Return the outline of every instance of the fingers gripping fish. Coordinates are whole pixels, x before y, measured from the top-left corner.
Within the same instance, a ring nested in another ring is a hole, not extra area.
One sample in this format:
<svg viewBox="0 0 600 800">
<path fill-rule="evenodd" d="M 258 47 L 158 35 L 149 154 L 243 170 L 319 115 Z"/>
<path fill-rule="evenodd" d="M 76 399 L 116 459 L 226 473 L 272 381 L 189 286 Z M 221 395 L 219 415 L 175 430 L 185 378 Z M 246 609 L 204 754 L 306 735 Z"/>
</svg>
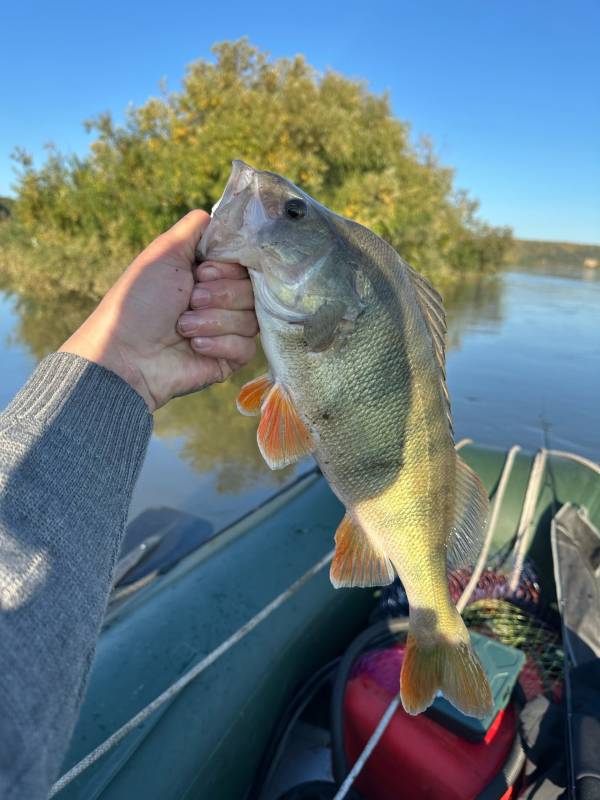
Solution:
<svg viewBox="0 0 600 800">
<path fill-rule="evenodd" d="M 274 470 L 292 463 L 312 452 L 330 485 L 347 510 L 335 536 L 336 550 L 330 571 L 334 587 L 389 585 L 398 573 L 410 602 L 410 628 L 400 680 L 402 703 L 414 715 L 429 707 L 439 690 L 466 715 L 485 716 L 493 701 L 486 676 L 470 644 L 468 632 L 448 593 L 447 564 L 475 558 L 487 511 L 487 497 L 479 479 L 455 452 L 445 372 L 445 315 L 439 294 L 383 240 L 357 223 L 334 214 L 284 178 L 237 162 L 200 245 L 200 258 L 239 262 L 248 267 L 253 286 L 262 342 L 271 372 L 242 387 L 237 406 L 245 414 L 260 414 L 257 441 L 265 461 Z"/>
</svg>

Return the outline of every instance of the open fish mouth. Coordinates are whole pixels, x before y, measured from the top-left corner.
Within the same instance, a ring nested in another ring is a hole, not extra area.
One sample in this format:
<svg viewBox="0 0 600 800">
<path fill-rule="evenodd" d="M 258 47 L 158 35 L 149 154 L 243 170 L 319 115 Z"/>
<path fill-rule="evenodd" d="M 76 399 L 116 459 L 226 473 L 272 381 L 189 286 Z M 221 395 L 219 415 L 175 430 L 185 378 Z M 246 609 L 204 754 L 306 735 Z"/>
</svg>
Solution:
<svg viewBox="0 0 600 800">
<path fill-rule="evenodd" d="M 249 270 L 257 305 L 262 307 L 268 314 L 288 323 L 302 323 L 306 318 L 306 313 L 302 313 L 280 301 L 273 286 L 273 277 L 267 274 L 269 270 L 263 267 L 265 261 L 279 262 L 279 254 L 273 241 L 261 239 L 260 234 L 280 213 L 268 190 L 268 183 L 273 180 L 274 174 L 257 170 L 240 160 L 235 160 L 232 165 L 232 171 L 222 196 L 213 207 L 211 221 L 199 244 L 197 254 L 200 260 L 229 261 L 239 263 Z M 300 269 L 301 273 L 308 269 L 308 265 Z M 302 292 L 299 280 L 298 293 Z"/>
<path fill-rule="evenodd" d="M 261 201 L 259 183 L 259 173 L 241 160 L 234 160 L 232 167 L 232 171 L 222 196 L 212 208 L 212 219 L 199 244 L 198 255 L 201 260 L 211 259 L 225 261 L 234 261 L 254 270 L 260 270 L 260 264 L 257 257 L 256 234 L 269 218 Z"/>
<path fill-rule="evenodd" d="M 215 204 L 212 209 L 213 218 L 220 207 L 222 213 L 231 213 L 230 209 L 235 200 L 239 198 L 239 202 L 233 207 L 241 213 L 238 221 L 241 225 L 243 214 L 246 204 L 244 196 L 256 192 L 257 194 L 257 175 L 255 170 L 244 162 L 240 160 L 234 160 L 232 164 L 232 170 L 224 191 L 221 197 Z"/>
</svg>

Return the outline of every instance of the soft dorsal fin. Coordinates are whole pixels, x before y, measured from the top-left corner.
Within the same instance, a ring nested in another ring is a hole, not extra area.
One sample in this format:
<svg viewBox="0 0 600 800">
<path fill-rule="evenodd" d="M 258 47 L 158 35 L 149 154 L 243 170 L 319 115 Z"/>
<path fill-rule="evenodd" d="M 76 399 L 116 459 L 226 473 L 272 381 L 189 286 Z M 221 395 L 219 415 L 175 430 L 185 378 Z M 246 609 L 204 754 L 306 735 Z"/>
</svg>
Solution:
<svg viewBox="0 0 600 800">
<path fill-rule="evenodd" d="M 481 550 L 488 509 L 488 498 L 487 493 L 479 477 L 460 457 L 456 454 L 456 473 L 455 506 L 451 537 L 448 543 L 447 560 L 449 569 L 475 565 L 477 561 Z"/>
<path fill-rule="evenodd" d="M 263 401 L 261 409 L 261 418 L 257 433 L 257 440 L 260 451 L 268 466 L 274 470 L 294 463 L 304 456 L 310 454 L 314 449 L 312 437 L 305 423 L 298 413 L 290 396 L 285 388 L 277 382 L 270 390 Z"/>
<path fill-rule="evenodd" d="M 385 554 L 368 538 L 366 534 L 350 516 L 347 512 L 337 529 L 335 537 L 336 548 L 330 571 L 330 579 L 335 588 L 358 586 L 362 587 L 379 586 L 387 585 L 393 581 L 395 574 L 392 564 Z"/>
<path fill-rule="evenodd" d="M 445 312 L 441 295 L 437 291 L 426 279 L 407 264 L 407 271 L 415 292 L 416 298 L 431 337 L 434 353 L 440 372 L 440 383 L 446 406 L 447 415 L 451 434 L 453 431 L 453 427 L 449 396 L 446 381 L 445 354 L 446 338 L 447 329 Z"/>
</svg>

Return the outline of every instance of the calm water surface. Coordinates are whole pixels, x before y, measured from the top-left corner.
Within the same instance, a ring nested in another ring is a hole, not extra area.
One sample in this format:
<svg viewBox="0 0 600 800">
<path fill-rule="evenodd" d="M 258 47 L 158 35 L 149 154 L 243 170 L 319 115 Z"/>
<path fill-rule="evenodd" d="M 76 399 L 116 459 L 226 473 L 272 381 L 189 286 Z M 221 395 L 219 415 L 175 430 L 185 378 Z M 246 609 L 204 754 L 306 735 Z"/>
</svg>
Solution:
<svg viewBox="0 0 600 800">
<path fill-rule="evenodd" d="M 568 449 L 600 461 L 600 271 L 564 268 L 546 272 L 515 267 L 492 279 L 466 283 L 446 296 L 449 326 L 448 380 L 451 393 L 457 438 L 468 436 L 480 442 L 503 446 L 518 443 L 533 450 L 546 442 L 553 448 Z M 155 431 L 133 500 L 131 517 L 151 508 L 167 508 L 202 516 L 218 531 L 312 465 L 310 461 L 274 474 L 264 466 L 255 444 L 255 422 L 236 413 L 234 401 L 240 385 L 261 371 L 264 364 L 254 363 L 233 381 L 194 396 L 175 400 L 156 415 Z M 4 406 L 27 378 L 40 357 L 60 344 L 69 331 L 61 329 L 72 319 L 65 310 L 25 306 L 18 298 L 0 294 L 0 369 L 0 406 Z"/>
</svg>

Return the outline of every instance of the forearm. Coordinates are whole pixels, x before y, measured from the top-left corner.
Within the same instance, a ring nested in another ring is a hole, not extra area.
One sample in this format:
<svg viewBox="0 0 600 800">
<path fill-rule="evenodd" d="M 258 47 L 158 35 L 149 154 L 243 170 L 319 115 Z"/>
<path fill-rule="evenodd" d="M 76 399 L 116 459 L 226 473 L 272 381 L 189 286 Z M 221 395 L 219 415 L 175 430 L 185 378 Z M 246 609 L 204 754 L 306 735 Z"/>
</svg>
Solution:
<svg viewBox="0 0 600 800">
<path fill-rule="evenodd" d="M 151 431 L 151 416 L 142 398 L 115 374 L 68 353 L 51 354 L 38 368 L 27 385 L 0 417 L 0 797 L 7 799 L 45 797 L 57 773 L 75 722 L 110 589 L 112 570 L 118 555 L 131 496 Z"/>
</svg>

